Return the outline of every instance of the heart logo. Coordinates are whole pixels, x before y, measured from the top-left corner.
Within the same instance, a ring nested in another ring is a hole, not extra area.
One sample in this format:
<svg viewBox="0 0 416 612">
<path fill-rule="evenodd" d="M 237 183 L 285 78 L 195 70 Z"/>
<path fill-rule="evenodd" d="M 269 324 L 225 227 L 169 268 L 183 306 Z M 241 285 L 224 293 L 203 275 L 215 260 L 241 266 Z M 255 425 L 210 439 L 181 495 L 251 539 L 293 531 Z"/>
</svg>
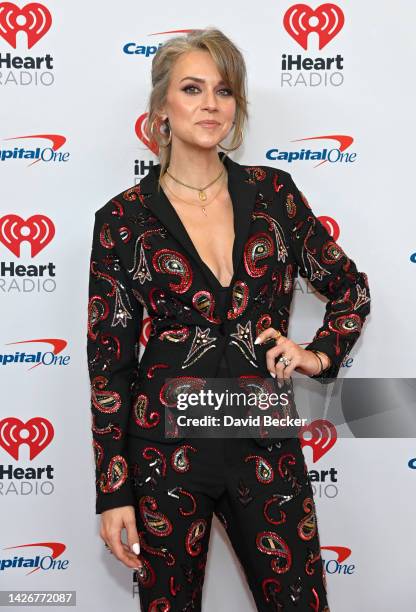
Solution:
<svg viewBox="0 0 416 612">
<path fill-rule="evenodd" d="M 47 32 L 50 28 L 52 23 L 52 18 L 48 9 L 40 3 L 31 3 L 22 8 L 20 8 L 14 4 L 9 2 L 4 2 L 0 4 L 0 35 L 8 44 L 14 48 L 17 46 L 17 34 L 20 30 L 26 32 L 28 43 L 28 49 L 31 49 Z"/>
<path fill-rule="evenodd" d="M 149 140 L 145 133 L 144 126 L 147 121 L 148 117 L 148 113 L 144 113 L 138 118 L 135 124 L 135 132 L 138 138 L 142 141 L 145 146 L 149 149 L 156 155 L 158 155 L 159 149 L 157 143 Z"/>
<path fill-rule="evenodd" d="M 20 445 L 24 443 L 28 445 L 30 450 L 30 460 L 32 460 L 48 446 L 52 439 L 54 434 L 54 429 L 50 421 L 42 417 L 33 417 L 25 423 L 19 419 L 14 417 L 6 417 L 0 421 L 0 446 L 17 461 L 18 459 Z"/>
<path fill-rule="evenodd" d="M 301 447 L 308 446 L 312 447 L 313 458 L 313 462 L 316 462 L 333 447 L 337 439 L 337 431 L 335 426 L 330 421 L 323 419 L 319 419 L 312 422 L 308 425 L 303 426 L 299 431 L 298 435 L 301 443 Z M 311 434 L 311 437 L 308 436 L 305 440 L 305 434 Z"/>
<path fill-rule="evenodd" d="M 150 335 L 152 331 L 152 316 L 148 316 L 143 319 L 142 324 L 142 331 L 140 337 L 140 341 L 143 346 L 146 346 L 149 340 Z"/>
<path fill-rule="evenodd" d="M 322 215 L 317 217 L 320 222 L 328 232 L 335 242 L 338 240 L 340 233 L 340 229 L 339 225 L 331 216 Z"/>
<path fill-rule="evenodd" d="M 34 257 L 49 244 L 55 234 L 55 227 L 50 218 L 39 214 L 30 216 L 26 221 L 17 215 L 9 214 L 0 218 L 0 242 L 10 250 L 16 257 L 20 257 L 20 244 L 24 241 L 28 241 L 31 246 L 31 256 Z"/>
<path fill-rule="evenodd" d="M 330 3 L 326 3 L 319 6 L 314 10 L 304 3 L 291 6 L 286 12 L 283 19 L 283 23 L 284 27 L 290 36 L 305 50 L 307 50 L 308 35 L 312 32 L 317 32 L 319 40 L 319 50 L 326 46 L 338 33 L 342 29 L 345 20 L 343 12 L 337 5 Z"/>
</svg>

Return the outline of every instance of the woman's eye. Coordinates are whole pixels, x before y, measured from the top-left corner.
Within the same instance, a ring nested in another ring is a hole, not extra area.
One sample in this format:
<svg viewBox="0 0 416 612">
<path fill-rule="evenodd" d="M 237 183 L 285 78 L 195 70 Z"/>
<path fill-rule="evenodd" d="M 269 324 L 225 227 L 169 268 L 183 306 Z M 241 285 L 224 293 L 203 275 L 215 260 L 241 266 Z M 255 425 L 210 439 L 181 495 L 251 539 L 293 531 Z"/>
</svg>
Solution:
<svg viewBox="0 0 416 612">
<path fill-rule="evenodd" d="M 188 85 L 183 88 L 183 91 L 187 92 L 191 89 L 198 89 L 197 87 L 192 85 Z"/>
<path fill-rule="evenodd" d="M 188 90 L 195 90 L 199 91 L 199 88 L 193 85 L 188 85 L 183 88 L 183 91 L 188 92 L 190 91 Z M 231 89 L 225 88 L 218 91 L 225 92 L 226 92 L 227 95 L 232 95 L 232 93 Z"/>
</svg>

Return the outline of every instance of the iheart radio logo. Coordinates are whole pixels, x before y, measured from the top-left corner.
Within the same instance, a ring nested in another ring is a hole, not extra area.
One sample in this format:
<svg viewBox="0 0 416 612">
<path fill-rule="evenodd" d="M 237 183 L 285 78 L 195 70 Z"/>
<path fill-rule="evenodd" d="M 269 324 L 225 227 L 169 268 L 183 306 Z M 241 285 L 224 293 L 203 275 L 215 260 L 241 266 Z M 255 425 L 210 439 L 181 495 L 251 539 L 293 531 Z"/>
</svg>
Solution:
<svg viewBox="0 0 416 612">
<path fill-rule="evenodd" d="M 148 316 L 143 319 L 142 324 L 142 332 L 140 338 L 141 343 L 144 347 L 146 346 L 152 331 L 152 316 Z"/>
<path fill-rule="evenodd" d="M 32 215 L 26 221 L 17 215 L 9 214 L 0 218 L 0 242 L 10 250 L 16 257 L 20 257 L 20 246 L 23 241 L 29 242 L 31 249 L 31 256 L 34 257 L 49 244 L 55 234 L 55 227 L 50 218 L 40 214 Z"/>
<path fill-rule="evenodd" d="M 340 230 L 339 225 L 332 217 L 324 215 L 320 215 L 318 219 L 332 237 L 334 241 L 338 240 L 340 234 Z"/>
<path fill-rule="evenodd" d="M 317 32 L 319 40 L 319 50 L 326 46 L 339 32 L 342 28 L 345 22 L 343 11 L 337 5 L 330 3 L 326 3 L 319 6 L 314 10 L 306 4 L 296 4 L 290 7 L 284 15 L 283 24 L 288 33 L 304 50 L 308 50 L 308 37 L 311 32 Z"/>
<path fill-rule="evenodd" d="M 154 141 L 150 141 L 145 133 L 144 126 L 147 121 L 148 117 L 148 113 L 144 113 L 140 115 L 135 124 L 135 132 L 137 136 L 145 145 L 149 149 L 156 155 L 158 155 L 159 149 L 157 143 Z"/>
<path fill-rule="evenodd" d="M 6 417 L 0 421 L 0 446 L 16 460 L 19 458 L 19 448 L 21 444 L 28 444 L 30 452 L 30 460 L 32 460 L 48 446 L 52 439 L 54 434 L 54 429 L 51 422 L 45 418 L 41 417 L 33 417 L 25 423 L 19 419 L 14 417 Z"/>
<path fill-rule="evenodd" d="M 28 43 L 28 49 L 30 49 L 47 33 L 51 26 L 52 22 L 52 18 L 48 9 L 43 5 L 39 3 L 32 3 L 28 4 L 21 9 L 13 3 L 3 1 L 0 5 L 0 36 L 11 46 L 16 49 L 17 43 L 17 34 L 20 30 L 26 32 Z"/>
<path fill-rule="evenodd" d="M 333 447 L 337 439 L 337 431 L 335 426 L 330 421 L 323 419 L 318 419 L 302 427 L 299 431 L 298 437 L 299 437 L 301 443 L 301 447 L 308 446 L 312 447 L 313 462 L 317 461 Z"/>
</svg>

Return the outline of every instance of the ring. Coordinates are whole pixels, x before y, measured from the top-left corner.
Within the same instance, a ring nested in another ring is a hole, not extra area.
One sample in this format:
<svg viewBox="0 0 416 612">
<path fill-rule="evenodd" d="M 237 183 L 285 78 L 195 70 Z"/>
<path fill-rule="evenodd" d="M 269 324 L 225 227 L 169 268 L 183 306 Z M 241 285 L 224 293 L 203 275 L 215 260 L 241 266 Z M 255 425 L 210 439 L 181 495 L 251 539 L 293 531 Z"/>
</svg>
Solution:
<svg viewBox="0 0 416 612">
<path fill-rule="evenodd" d="M 290 364 L 291 360 L 285 356 L 281 356 L 278 360 L 279 362 L 283 362 L 285 364 L 285 368 L 286 367 Z"/>
</svg>

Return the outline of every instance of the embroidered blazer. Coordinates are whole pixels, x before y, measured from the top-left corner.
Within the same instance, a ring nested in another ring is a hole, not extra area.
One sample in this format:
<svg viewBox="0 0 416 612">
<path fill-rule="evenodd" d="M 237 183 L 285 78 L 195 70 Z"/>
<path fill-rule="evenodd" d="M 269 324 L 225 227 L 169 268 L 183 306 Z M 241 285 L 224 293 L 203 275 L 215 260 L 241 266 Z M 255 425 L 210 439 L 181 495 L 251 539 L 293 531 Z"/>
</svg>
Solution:
<svg viewBox="0 0 416 612">
<path fill-rule="evenodd" d="M 234 210 L 233 276 L 227 295 L 225 317 L 217 309 L 220 283 L 199 255 L 177 213 L 161 188 L 157 190 L 160 164 L 155 164 L 140 182 L 117 195 L 96 211 L 90 262 L 87 345 L 88 365 L 91 387 L 92 433 L 96 471 L 96 513 L 115 507 L 134 504 L 126 447 L 127 434 L 176 444 L 171 459 L 179 463 L 186 461 L 186 446 L 165 431 L 165 411 L 174 393 L 166 379 L 181 378 L 185 385 L 200 385 L 206 377 L 214 377 L 223 354 L 233 377 L 269 377 L 265 356 L 270 345 L 254 345 L 255 336 L 270 326 L 287 335 L 295 279 L 299 275 L 309 280 L 316 290 L 328 299 L 322 324 L 306 348 L 324 351 L 331 359 L 331 367 L 318 378 L 323 384 L 337 377 L 341 365 L 360 335 L 364 321 L 370 310 L 370 294 L 366 273 L 358 271 L 354 262 L 334 240 L 315 215 L 303 193 L 298 190 L 289 172 L 274 167 L 242 165 L 219 152 L 228 172 L 228 187 Z M 151 331 L 139 360 L 144 308 L 150 317 Z M 270 438 L 255 440 L 262 446 L 270 445 Z"/>
</svg>

